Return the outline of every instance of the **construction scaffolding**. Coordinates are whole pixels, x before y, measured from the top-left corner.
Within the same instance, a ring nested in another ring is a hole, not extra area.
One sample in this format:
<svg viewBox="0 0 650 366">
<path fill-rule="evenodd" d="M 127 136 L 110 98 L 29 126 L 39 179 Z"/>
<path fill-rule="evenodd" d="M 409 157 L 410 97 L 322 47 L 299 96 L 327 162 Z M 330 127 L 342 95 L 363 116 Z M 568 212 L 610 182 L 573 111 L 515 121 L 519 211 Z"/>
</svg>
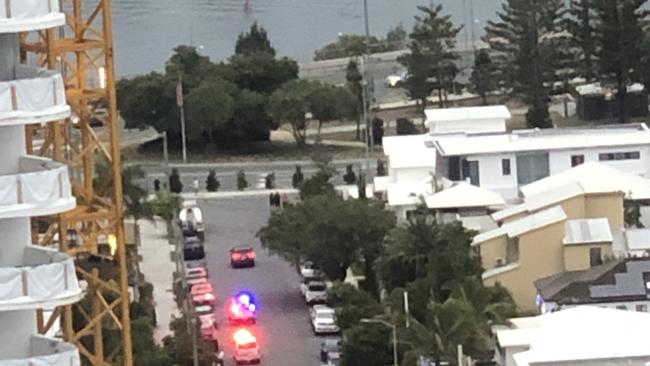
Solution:
<svg viewBox="0 0 650 366">
<path fill-rule="evenodd" d="M 37 314 L 39 331 L 44 334 L 60 319 L 66 340 L 78 346 L 85 365 L 133 365 L 129 309 L 130 305 L 127 260 L 123 219 L 123 198 L 121 173 L 120 128 L 117 117 L 111 10 L 111 0 L 61 0 L 61 10 L 66 14 L 66 25 L 60 29 L 52 29 L 21 34 L 21 58 L 24 63 L 35 63 L 60 72 L 65 82 L 67 100 L 72 110 L 72 118 L 45 126 L 31 125 L 26 127 L 27 150 L 29 154 L 48 156 L 70 166 L 73 191 L 77 199 L 77 207 L 71 211 L 52 217 L 34 219 L 32 225 L 33 237 L 38 243 L 58 242 L 61 249 L 78 258 L 85 256 L 101 256 L 116 264 L 117 275 L 113 278 L 105 278 L 97 268 L 82 267 L 77 262 L 77 273 L 87 282 L 85 305 L 77 304 L 58 308 L 48 317 L 42 310 Z M 108 160 L 112 173 L 111 182 L 101 181 L 103 189 L 98 193 L 95 180 L 95 165 L 99 155 Z M 105 350 L 105 331 L 121 332 L 122 343 Z M 80 325 L 72 320 L 83 319 Z"/>
</svg>

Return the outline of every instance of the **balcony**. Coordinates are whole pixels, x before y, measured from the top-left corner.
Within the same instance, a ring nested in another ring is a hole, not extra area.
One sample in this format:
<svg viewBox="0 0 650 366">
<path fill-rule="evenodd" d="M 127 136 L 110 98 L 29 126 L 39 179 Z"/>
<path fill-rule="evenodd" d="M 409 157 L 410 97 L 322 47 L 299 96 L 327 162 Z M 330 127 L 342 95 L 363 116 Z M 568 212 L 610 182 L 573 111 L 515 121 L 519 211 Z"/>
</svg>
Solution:
<svg viewBox="0 0 650 366">
<path fill-rule="evenodd" d="M 60 26 L 65 23 L 65 15 L 59 11 L 59 0 L 5 0 L 0 3 L 0 33 L 13 33 L 51 28 Z"/>
<path fill-rule="evenodd" d="M 29 365 L 66 366 L 77 366 L 81 365 L 79 354 L 77 349 L 74 345 L 59 340 L 37 335 L 33 335 L 30 341 L 30 354 L 20 359 L 8 359 L 4 360 L 0 359 L 0 364 L 4 366 L 25 366 Z"/>
<path fill-rule="evenodd" d="M 67 211 L 75 207 L 77 201 L 72 194 L 68 173 L 68 169 L 66 165 L 43 158 L 31 156 L 22 156 L 19 161 L 17 174 L 0 175 L 0 219 L 7 218 L 39 216 L 50 215 Z"/>
<path fill-rule="evenodd" d="M 6 81 L 0 81 L 0 125 L 10 125 L 48 122 L 67 118 L 70 113 L 70 108 L 66 103 L 64 83 L 60 74 L 46 69 L 21 65 L 15 67 L 14 79 Z"/>
<path fill-rule="evenodd" d="M 24 251 L 22 261 L 10 267 L 0 267 L 0 311 L 36 309 L 41 308 L 47 308 L 74 303 L 81 298 L 82 292 L 75 271 L 74 261 L 70 256 L 52 249 L 34 246 L 27 246 Z"/>
</svg>

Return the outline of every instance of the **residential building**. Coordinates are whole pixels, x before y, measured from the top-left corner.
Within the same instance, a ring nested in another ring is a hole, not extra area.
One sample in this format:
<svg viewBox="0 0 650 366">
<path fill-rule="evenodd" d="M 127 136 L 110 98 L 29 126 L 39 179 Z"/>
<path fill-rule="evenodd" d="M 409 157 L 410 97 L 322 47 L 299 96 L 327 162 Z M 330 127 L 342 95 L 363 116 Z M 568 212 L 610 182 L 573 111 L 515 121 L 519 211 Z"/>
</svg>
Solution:
<svg viewBox="0 0 650 366">
<path fill-rule="evenodd" d="M 20 32 L 45 31 L 64 24 L 65 18 L 59 10 L 59 2 L 46 0 L 7 0 L 0 5 L 0 157 L 0 231 L 2 235 L 0 247 L 0 365 L 31 365 L 80 366 L 79 350 L 73 345 L 58 339 L 39 334 L 42 324 L 37 321 L 37 310 L 44 310 L 45 315 L 56 307 L 73 304 L 82 297 L 72 257 L 56 250 L 32 244 L 30 218 L 58 214 L 74 208 L 77 203 L 71 191 L 67 166 L 49 159 L 26 154 L 25 125 L 52 122 L 69 117 L 70 109 L 66 102 L 64 84 L 61 75 L 53 71 L 20 63 L 19 36 Z"/>
<path fill-rule="evenodd" d="M 530 317 L 509 319 L 509 326 L 494 326 L 495 342 L 495 358 L 499 366 L 611 366 L 615 365 L 638 366 L 647 366 L 650 362 L 650 348 L 647 341 L 650 336 L 650 313 L 625 311 L 588 306 L 580 306 L 571 309 Z"/>
<path fill-rule="evenodd" d="M 601 263 L 608 258 L 613 257 L 613 241 L 612 230 L 620 230 L 624 227 L 623 216 L 623 205 L 624 193 L 616 191 L 592 193 L 584 190 L 581 186 L 575 184 L 530 198 L 524 203 L 498 212 L 492 215 L 500 224 L 498 228 L 480 234 L 475 237 L 472 245 L 479 250 L 485 271 L 482 276 L 484 283 L 491 285 L 501 284 L 510 290 L 517 305 L 524 310 L 536 311 L 536 292 L 533 282 L 537 279 L 568 270 L 582 270 Z"/>
<path fill-rule="evenodd" d="M 507 200 L 518 198 L 520 187 L 559 173 L 587 162 L 598 162 L 625 172 L 646 177 L 650 174 L 650 129 L 644 124 L 628 124 L 624 125 L 602 126 L 594 128 L 564 128 L 541 130 L 517 130 L 510 133 L 470 133 L 433 136 L 425 144 L 438 152 L 435 167 L 436 175 L 454 181 L 469 180 L 471 184 L 499 193 Z"/>
<path fill-rule="evenodd" d="M 541 313 L 550 312 L 570 308 L 581 305 L 588 305 L 625 310 L 649 312 L 650 304 L 650 258 L 628 258 L 612 260 L 597 266 L 583 270 L 562 272 L 539 279 L 534 282 L 537 292 L 537 303 Z"/>
<path fill-rule="evenodd" d="M 431 108 L 425 110 L 426 122 L 428 128 L 431 135 L 456 132 L 465 133 L 475 132 L 480 133 L 502 133 L 506 131 L 506 122 L 512 117 L 506 106 L 502 105 L 495 106 L 466 107 L 462 108 Z"/>
</svg>

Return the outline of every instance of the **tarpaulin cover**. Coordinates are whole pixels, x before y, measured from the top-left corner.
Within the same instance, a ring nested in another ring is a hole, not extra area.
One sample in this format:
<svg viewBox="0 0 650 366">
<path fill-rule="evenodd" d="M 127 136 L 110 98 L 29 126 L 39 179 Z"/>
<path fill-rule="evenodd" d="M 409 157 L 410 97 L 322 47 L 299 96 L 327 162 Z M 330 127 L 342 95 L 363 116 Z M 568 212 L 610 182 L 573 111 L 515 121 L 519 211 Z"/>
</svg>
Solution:
<svg viewBox="0 0 650 366">
<path fill-rule="evenodd" d="M 20 359 L 4 360 L 0 359 L 0 364 L 4 366 L 80 366 L 80 357 L 77 348 L 71 344 L 63 342 L 59 340 L 41 336 L 35 335 L 31 337 L 30 348 L 30 356 Z"/>
<path fill-rule="evenodd" d="M 17 80 L 0 82 L 0 119 L 10 117 L 15 118 L 23 116 L 30 116 L 36 113 L 43 113 L 50 110 L 58 111 L 67 109 L 64 84 L 62 78 L 58 73 L 46 72 L 40 69 L 31 67 L 20 67 L 17 71 Z"/>
<path fill-rule="evenodd" d="M 41 206 L 65 198 L 71 197 L 71 190 L 67 168 L 66 166 L 34 158 L 33 159 L 40 166 L 41 171 L 37 171 L 25 172 L 21 174 L 0 176 L 0 206 L 4 205 L 31 204 Z M 33 158 L 24 158 L 22 160 L 28 160 Z"/>
<path fill-rule="evenodd" d="M 3 18 L 8 18 L 8 11 L 10 14 L 12 19 L 26 19 L 40 17 L 59 12 L 59 0 L 11 0 L 0 2 L 0 21 Z"/>
</svg>

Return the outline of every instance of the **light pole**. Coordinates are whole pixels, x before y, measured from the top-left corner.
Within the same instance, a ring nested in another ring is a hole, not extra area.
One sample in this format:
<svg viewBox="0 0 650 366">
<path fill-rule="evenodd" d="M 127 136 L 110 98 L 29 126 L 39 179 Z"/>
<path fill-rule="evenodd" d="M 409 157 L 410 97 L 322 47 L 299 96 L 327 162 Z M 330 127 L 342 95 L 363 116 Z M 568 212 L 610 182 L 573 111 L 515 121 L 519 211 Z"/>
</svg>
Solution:
<svg viewBox="0 0 650 366">
<path fill-rule="evenodd" d="M 373 318 L 369 319 L 364 318 L 360 320 L 361 323 L 368 324 L 373 323 L 377 324 L 381 324 L 392 329 L 393 356 L 393 365 L 398 366 L 397 342 L 397 330 L 395 325 L 387 321 L 380 319 Z"/>
</svg>

